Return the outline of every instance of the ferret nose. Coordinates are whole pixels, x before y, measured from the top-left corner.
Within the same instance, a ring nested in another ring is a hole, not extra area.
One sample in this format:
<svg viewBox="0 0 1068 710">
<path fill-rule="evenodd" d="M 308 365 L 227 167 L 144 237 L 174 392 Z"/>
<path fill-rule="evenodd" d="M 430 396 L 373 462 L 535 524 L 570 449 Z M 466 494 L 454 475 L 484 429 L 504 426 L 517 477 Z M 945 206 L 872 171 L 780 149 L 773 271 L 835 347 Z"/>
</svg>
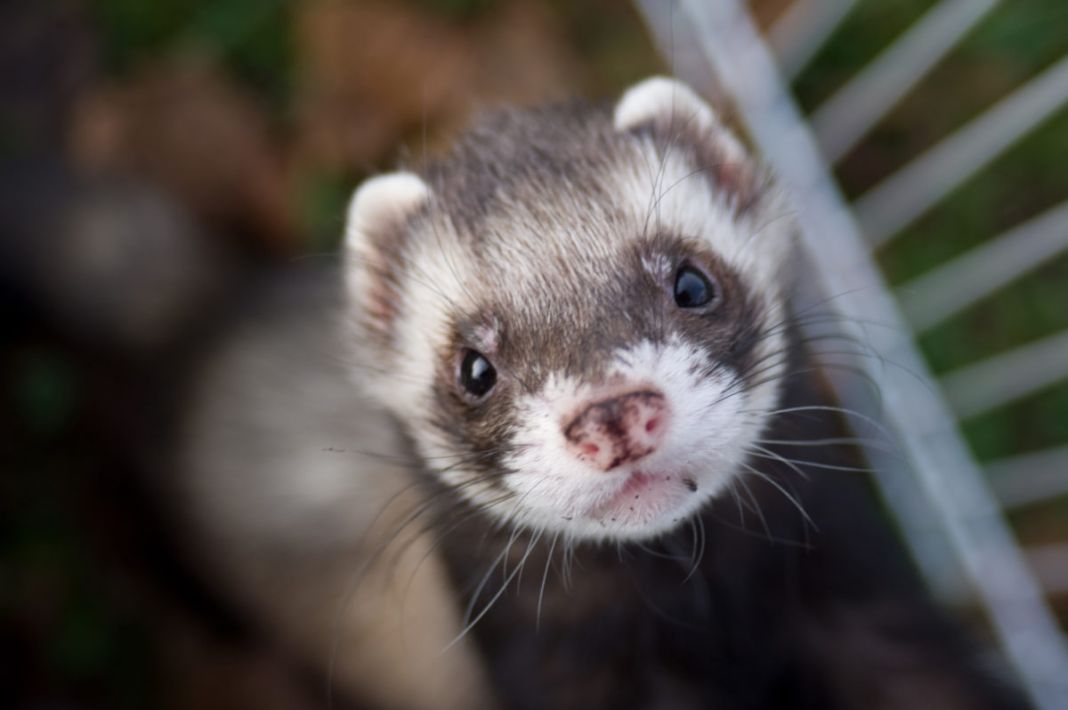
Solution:
<svg viewBox="0 0 1068 710">
<path fill-rule="evenodd" d="M 564 434 L 571 452 L 578 458 L 603 471 L 609 471 L 623 464 L 637 461 L 655 451 L 662 440 L 667 427 L 668 407 L 664 395 L 655 391 L 637 391 L 591 404 L 564 426 Z"/>
</svg>

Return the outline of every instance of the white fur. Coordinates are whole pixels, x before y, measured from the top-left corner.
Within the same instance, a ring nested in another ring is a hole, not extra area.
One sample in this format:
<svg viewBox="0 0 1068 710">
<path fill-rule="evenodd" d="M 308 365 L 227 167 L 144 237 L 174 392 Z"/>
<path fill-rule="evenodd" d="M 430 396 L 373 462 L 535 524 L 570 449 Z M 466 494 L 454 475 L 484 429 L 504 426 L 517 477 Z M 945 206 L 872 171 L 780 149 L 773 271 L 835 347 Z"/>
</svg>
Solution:
<svg viewBox="0 0 1068 710">
<path fill-rule="evenodd" d="M 345 239 L 347 247 L 361 251 L 366 250 L 369 236 L 388 226 L 395 220 L 401 219 L 430 198 L 430 189 L 421 178 L 413 173 L 401 171 L 373 177 L 361 184 L 352 197 L 348 210 Z"/>
<path fill-rule="evenodd" d="M 659 282 L 663 282 L 670 278 L 672 274 L 677 267 L 666 255 L 660 254 L 643 255 L 641 259 L 643 267 L 653 278 Z"/>
<path fill-rule="evenodd" d="M 419 276 L 406 281 L 401 325 L 394 334 L 394 350 L 404 356 L 386 356 L 381 375 L 364 384 L 389 408 L 404 420 L 409 420 L 414 413 L 426 413 L 429 390 L 437 374 L 438 344 L 448 338 L 443 326 L 451 311 L 450 304 L 460 303 L 462 288 L 445 268 L 437 268 L 427 265 Z"/>
<path fill-rule="evenodd" d="M 710 363 L 700 349 L 677 340 L 661 347 L 646 341 L 617 353 L 607 375 L 614 391 L 656 388 L 664 394 L 668 408 L 666 436 L 652 455 L 607 473 L 580 461 L 568 450 L 562 430 L 577 404 L 597 397 L 601 389 L 558 375 L 549 378 L 542 390 L 518 400 L 521 423 L 511 439 L 517 451 L 505 464 L 515 472 L 502 478 L 517 498 L 491 506 L 498 514 L 520 524 L 575 538 L 649 538 L 675 527 L 722 490 L 739 471 L 747 449 L 764 424 L 764 417 L 751 415 L 753 394 L 739 387 L 733 395 L 724 397 L 736 374 L 725 368 L 710 377 L 694 372 Z M 602 515 L 597 507 L 614 498 L 636 470 L 668 477 L 626 508 Z M 485 504 L 493 491 L 474 491 L 471 497 Z M 694 493 L 682 481 L 687 477 L 698 485 Z M 456 472 L 454 482 L 459 483 L 464 476 Z"/>
</svg>

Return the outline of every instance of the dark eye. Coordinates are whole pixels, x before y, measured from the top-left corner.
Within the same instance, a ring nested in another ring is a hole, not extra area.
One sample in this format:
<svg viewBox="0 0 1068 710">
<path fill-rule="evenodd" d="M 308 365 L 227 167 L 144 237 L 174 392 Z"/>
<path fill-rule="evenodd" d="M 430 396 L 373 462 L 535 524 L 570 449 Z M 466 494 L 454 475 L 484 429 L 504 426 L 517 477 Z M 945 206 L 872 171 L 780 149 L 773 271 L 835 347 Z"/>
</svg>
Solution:
<svg viewBox="0 0 1068 710">
<path fill-rule="evenodd" d="M 496 370 L 486 357 L 474 350 L 468 349 L 464 352 L 459 371 L 459 382 L 466 392 L 477 399 L 483 397 L 490 392 L 496 383 L 497 375 Z"/>
<path fill-rule="evenodd" d="M 681 308 L 696 308 L 706 305 L 715 298 L 715 289 L 709 279 L 699 270 L 691 266 L 684 266 L 677 272 L 674 288 L 674 298 L 677 305 Z"/>
</svg>

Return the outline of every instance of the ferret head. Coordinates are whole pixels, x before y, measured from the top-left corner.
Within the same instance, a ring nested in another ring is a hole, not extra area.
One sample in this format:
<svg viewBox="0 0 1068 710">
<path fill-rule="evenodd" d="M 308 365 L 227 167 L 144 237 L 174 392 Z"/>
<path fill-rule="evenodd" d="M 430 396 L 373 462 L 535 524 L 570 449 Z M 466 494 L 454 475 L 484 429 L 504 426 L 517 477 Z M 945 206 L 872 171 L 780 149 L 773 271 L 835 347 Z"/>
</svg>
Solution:
<svg viewBox="0 0 1068 710">
<path fill-rule="evenodd" d="M 641 539 L 661 534 L 683 522 L 745 470 L 747 458 L 776 405 L 785 356 L 784 293 L 793 224 L 779 195 L 716 116 L 689 88 L 669 79 L 653 78 L 632 88 L 612 107 L 569 105 L 528 112 L 500 112 L 487 117 L 460 140 L 449 156 L 419 173 L 399 172 L 369 179 L 356 191 L 348 214 L 346 272 L 359 354 L 354 369 L 365 389 L 404 422 L 429 472 L 468 500 L 503 522 L 580 539 Z"/>
</svg>

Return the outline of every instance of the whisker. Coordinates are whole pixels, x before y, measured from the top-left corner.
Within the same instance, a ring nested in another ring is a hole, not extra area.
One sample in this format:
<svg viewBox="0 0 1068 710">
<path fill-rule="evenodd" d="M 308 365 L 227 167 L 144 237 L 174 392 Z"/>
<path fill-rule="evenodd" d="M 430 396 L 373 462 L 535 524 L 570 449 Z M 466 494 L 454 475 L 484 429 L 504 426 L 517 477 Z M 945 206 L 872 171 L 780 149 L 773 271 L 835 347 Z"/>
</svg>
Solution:
<svg viewBox="0 0 1068 710">
<path fill-rule="evenodd" d="M 539 529 L 533 536 L 531 540 L 528 544 L 526 552 L 513 572 L 504 580 L 499 589 L 474 619 L 471 620 L 453 641 L 450 642 L 442 651 L 446 651 L 464 638 L 467 634 L 490 610 L 507 589 L 513 579 L 523 567 L 540 538 L 542 533 Z M 478 593 L 474 596 L 477 600 Z M 492 574 L 492 567 L 490 571 Z"/>
<path fill-rule="evenodd" d="M 788 491 L 772 477 L 745 463 L 741 465 L 768 483 L 781 493 L 798 511 L 809 525 L 818 530 L 818 528 L 815 523 L 805 510 L 798 499 Z"/>
</svg>

